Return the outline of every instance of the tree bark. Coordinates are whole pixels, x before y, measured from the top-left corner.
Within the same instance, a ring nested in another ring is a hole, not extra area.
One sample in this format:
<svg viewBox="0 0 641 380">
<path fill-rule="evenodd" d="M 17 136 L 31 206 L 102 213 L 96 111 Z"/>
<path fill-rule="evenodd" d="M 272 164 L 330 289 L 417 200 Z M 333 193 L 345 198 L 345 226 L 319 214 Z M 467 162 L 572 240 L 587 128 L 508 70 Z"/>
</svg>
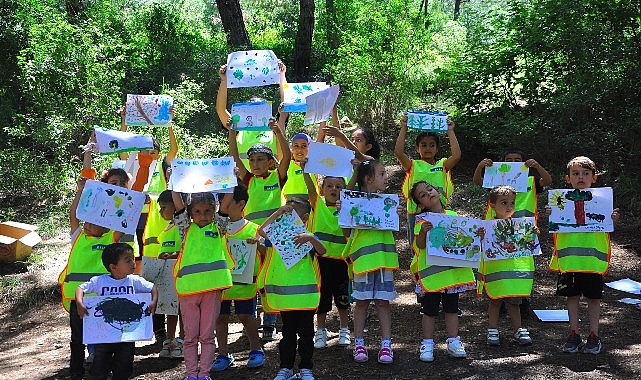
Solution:
<svg viewBox="0 0 641 380">
<path fill-rule="evenodd" d="M 295 44 L 294 76 L 298 82 L 307 81 L 309 76 L 311 59 L 312 45 L 312 39 L 315 19 L 314 18 L 315 5 L 313 0 L 299 0 L 300 8 L 298 28 Z"/>
<path fill-rule="evenodd" d="M 227 38 L 227 43 L 230 48 L 236 48 L 247 49 L 251 48 L 251 44 L 244 22 L 239 0 L 216 0 L 216 3 Z"/>
</svg>

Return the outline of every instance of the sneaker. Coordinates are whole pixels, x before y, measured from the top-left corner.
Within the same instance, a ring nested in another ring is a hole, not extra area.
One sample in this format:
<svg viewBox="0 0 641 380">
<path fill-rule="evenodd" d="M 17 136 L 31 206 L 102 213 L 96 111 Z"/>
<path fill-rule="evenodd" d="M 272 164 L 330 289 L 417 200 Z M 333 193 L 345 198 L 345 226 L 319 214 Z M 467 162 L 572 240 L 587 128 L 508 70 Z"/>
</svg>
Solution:
<svg viewBox="0 0 641 380">
<path fill-rule="evenodd" d="M 197 380 L 199 379 L 195 376 L 188 376 L 183 379 L 185 380 Z"/>
<path fill-rule="evenodd" d="M 210 376 L 205 376 L 201 377 L 196 378 L 199 380 L 212 380 Z"/>
<path fill-rule="evenodd" d="M 300 372 L 297 378 L 297 379 L 304 380 L 314 380 L 314 376 L 312 370 L 310 369 L 300 369 Z"/>
<path fill-rule="evenodd" d="M 327 329 L 325 328 L 321 328 L 316 331 L 315 338 L 314 348 L 319 349 L 326 348 L 327 346 Z"/>
<path fill-rule="evenodd" d="M 348 327 L 344 327 L 340 329 L 339 336 L 339 340 L 338 345 L 341 346 L 347 346 L 351 344 L 351 336 L 350 331 Z"/>
<path fill-rule="evenodd" d="M 430 362 L 434 361 L 433 348 L 434 350 L 434 345 L 433 343 L 431 344 L 422 344 L 420 347 L 420 355 L 419 357 L 420 361 L 426 362 Z"/>
<path fill-rule="evenodd" d="M 170 354 L 171 358 L 176 359 L 182 359 L 184 358 L 183 349 L 183 339 L 179 338 L 175 338 L 173 342 L 173 349 L 172 349 Z"/>
<path fill-rule="evenodd" d="M 455 337 L 457 338 L 448 339 L 447 348 L 447 350 L 448 354 L 456 358 L 465 358 L 466 356 L 466 352 L 459 337 Z"/>
<path fill-rule="evenodd" d="M 209 371 L 215 372 L 219 372 L 223 371 L 232 366 L 234 362 L 234 358 L 232 354 L 225 355 L 221 355 L 219 354 L 211 366 L 211 370 Z"/>
<path fill-rule="evenodd" d="M 500 344 L 499 332 L 498 329 L 488 329 L 487 342 L 488 345 L 493 346 L 499 346 Z"/>
<path fill-rule="evenodd" d="M 275 326 L 265 326 L 263 327 L 263 331 L 262 340 L 265 341 L 272 341 L 276 339 L 276 331 Z"/>
<path fill-rule="evenodd" d="M 584 353 L 597 354 L 601 352 L 602 343 L 601 345 L 601 339 L 592 332 L 589 336 L 588 335 L 587 342 L 583 350 Z"/>
<path fill-rule="evenodd" d="M 563 352 L 568 353 L 576 353 L 580 351 L 584 345 L 584 344 L 579 334 L 576 334 L 573 330 L 570 335 L 569 335 L 565 344 L 563 348 Z"/>
<path fill-rule="evenodd" d="M 532 344 L 532 340 L 527 329 L 525 328 L 519 328 L 514 332 L 514 337 L 520 345 L 530 345 Z"/>
<path fill-rule="evenodd" d="M 378 363 L 385 364 L 391 364 L 393 361 L 393 353 L 391 349 L 391 348 L 386 347 L 382 347 L 379 351 L 378 356 Z"/>
<path fill-rule="evenodd" d="M 274 379 L 272 380 L 291 380 L 295 378 L 296 377 L 292 369 L 285 368 L 281 368 Z"/>
<path fill-rule="evenodd" d="M 263 350 L 253 350 L 249 352 L 249 356 L 247 366 L 249 368 L 255 368 L 263 366 L 265 361 L 265 354 Z"/>
<path fill-rule="evenodd" d="M 172 341 L 168 339 L 164 341 L 163 342 L 162 348 L 158 355 L 159 358 L 167 358 L 171 356 L 171 345 Z"/>
<path fill-rule="evenodd" d="M 353 351 L 353 355 L 354 361 L 361 363 L 367 362 L 368 360 L 368 353 L 365 347 L 364 346 L 356 345 Z"/>
</svg>

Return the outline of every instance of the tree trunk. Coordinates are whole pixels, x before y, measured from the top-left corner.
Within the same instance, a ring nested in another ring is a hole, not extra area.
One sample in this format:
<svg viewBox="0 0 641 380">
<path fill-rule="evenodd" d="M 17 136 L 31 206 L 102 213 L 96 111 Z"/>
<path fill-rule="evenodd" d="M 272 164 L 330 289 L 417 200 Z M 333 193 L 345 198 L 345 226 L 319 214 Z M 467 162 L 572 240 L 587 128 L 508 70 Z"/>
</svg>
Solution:
<svg viewBox="0 0 641 380">
<path fill-rule="evenodd" d="M 584 201 L 574 201 L 574 205 L 575 207 L 574 212 L 577 226 L 578 225 L 584 225 L 586 224 L 585 219 L 585 214 Z"/>
<path fill-rule="evenodd" d="M 454 20 L 457 20 L 459 16 L 460 12 L 460 6 L 463 1 L 464 0 L 455 0 L 454 7 Z"/>
<path fill-rule="evenodd" d="M 84 18 L 85 5 L 79 0 L 66 0 L 65 3 L 68 19 L 69 23 L 73 25 L 78 24 L 80 20 Z"/>
<path fill-rule="evenodd" d="M 227 43 L 230 48 L 234 48 L 247 49 L 251 48 L 251 44 L 244 22 L 239 0 L 216 0 L 216 3 L 227 38 Z"/>
<path fill-rule="evenodd" d="M 340 45 L 336 8 L 334 0 L 326 0 L 326 32 L 327 42 L 330 52 L 333 60 L 336 56 L 336 52 Z"/>
<path fill-rule="evenodd" d="M 300 8 L 298 28 L 295 44 L 294 74 L 296 81 L 300 82 L 307 81 L 309 76 L 310 68 L 312 45 L 312 39 L 315 19 L 314 18 L 315 5 L 313 0 L 300 0 Z"/>
</svg>

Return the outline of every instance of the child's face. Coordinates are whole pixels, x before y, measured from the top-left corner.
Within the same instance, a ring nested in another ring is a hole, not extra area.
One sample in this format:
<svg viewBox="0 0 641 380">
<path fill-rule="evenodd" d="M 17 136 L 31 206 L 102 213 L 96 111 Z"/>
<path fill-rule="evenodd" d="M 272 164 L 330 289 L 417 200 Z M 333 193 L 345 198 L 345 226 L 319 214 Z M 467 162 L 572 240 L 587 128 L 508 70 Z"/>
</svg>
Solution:
<svg viewBox="0 0 641 380">
<path fill-rule="evenodd" d="M 387 187 L 388 182 L 386 173 L 385 168 L 382 164 L 377 164 L 374 170 L 374 177 L 367 177 L 368 188 L 370 192 L 380 192 L 384 191 Z"/>
<path fill-rule="evenodd" d="M 160 214 L 163 219 L 168 221 L 172 220 L 175 211 L 175 207 L 173 203 L 171 202 L 167 202 L 169 203 L 161 202 L 163 203 L 159 203 L 159 210 Z"/>
<path fill-rule="evenodd" d="M 340 198 L 340 194 L 341 190 L 345 188 L 345 184 L 344 180 L 337 178 L 325 178 L 322 185 L 321 189 L 321 193 L 325 198 L 326 203 L 330 205 L 335 205 L 337 200 Z"/>
<path fill-rule="evenodd" d="M 92 237 L 101 237 L 109 231 L 109 229 L 104 227 L 99 226 L 88 222 L 85 222 L 83 226 L 83 230 L 86 235 Z"/>
<path fill-rule="evenodd" d="M 496 215 L 496 219 L 506 219 L 511 218 L 515 210 L 515 200 L 516 196 L 513 194 L 505 194 L 503 195 L 498 195 L 497 199 L 495 203 L 490 203 L 490 205 L 494 211 Z"/>
<path fill-rule="evenodd" d="M 119 257 L 117 264 L 110 264 L 110 272 L 113 278 L 120 279 L 126 277 L 126 276 L 134 273 L 136 266 L 134 255 L 132 250 L 128 250 Z"/>
<path fill-rule="evenodd" d="M 191 215 L 192 219 L 198 226 L 202 228 L 211 223 L 213 220 L 215 212 L 215 206 L 210 204 L 202 203 L 191 204 Z"/>
<path fill-rule="evenodd" d="M 233 219 L 237 219 L 242 217 L 242 213 L 245 206 L 245 201 L 243 200 L 237 202 L 233 198 L 233 193 L 225 193 L 220 201 L 219 212 L 226 214 Z"/>
<path fill-rule="evenodd" d="M 569 169 L 569 175 L 566 175 L 566 182 L 572 185 L 573 189 L 581 189 L 590 188 L 592 184 L 597 181 L 597 177 L 591 169 L 586 168 L 576 165 L 572 165 Z"/>
<path fill-rule="evenodd" d="M 308 141 L 304 139 L 297 139 L 292 142 L 291 149 L 292 157 L 294 161 L 299 162 L 308 156 L 309 146 Z"/>
<path fill-rule="evenodd" d="M 504 158 L 504 162 L 523 162 L 523 157 L 518 153 L 507 153 Z"/>
<path fill-rule="evenodd" d="M 361 129 L 356 129 L 352 134 L 351 139 L 352 143 L 356 146 L 359 152 L 364 154 L 371 149 L 372 145 L 372 144 L 368 143 L 366 137 L 364 133 Z"/>
<path fill-rule="evenodd" d="M 249 164 L 251 173 L 255 175 L 263 176 L 269 174 L 269 169 L 273 163 L 273 159 L 265 153 L 253 153 L 249 158 Z"/>
<path fill-rule="evenodd" d="M 434 158 L 438 152 L 438 148 L 437 144 L 435 140 L 432 136 L 425 136 L 420 140 L 416 149 L 420 156 L 422 160 L 430 159 Z"/>
<path fill-rule="evenodd" d="M 434 210 L 438 210 L 442 209 L 439 192 L 432 186 L 424 183 L 420 183 L 416 188 L 414 194 L 414 198 L 417 202 L 421 209 Z"/>
<path fill-rule="evenodd" d="M 118 175 L 113 175 L 107 178 L 107 183 L 112 185 L 121 187 L 128 188 L 128 186 L 129 178 L 123 178 L 122 176 Z"/>
</svg>

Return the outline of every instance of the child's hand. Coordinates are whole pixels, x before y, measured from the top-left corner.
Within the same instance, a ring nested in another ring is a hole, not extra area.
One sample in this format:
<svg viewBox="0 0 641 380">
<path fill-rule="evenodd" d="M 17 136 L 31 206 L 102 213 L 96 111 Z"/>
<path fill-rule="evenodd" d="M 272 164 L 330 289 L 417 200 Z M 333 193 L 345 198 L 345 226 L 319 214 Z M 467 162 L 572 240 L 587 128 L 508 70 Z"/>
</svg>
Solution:
<svg viewBox="0 0 641 380">
<path fill-rule="evenodd" d="M 286 73 L 286 65 L 280 60 L 278 60 L 278 66 L 281 73 Z"/>
<path fill-rule="evenodd" d="M 455 127 L 455 123 L 450 119 L 448 117 L 447 121 L 448 131 L 453 131 Z"/>
<path fill-rule="evenodd" d="M 538 226 L 534 225 L 536 226 L 533 226 L 532 230 L 536 235 L 540 235 L 540 228 L 539 230 Z"/>
<path fill-rule="evenodd" d="M 533 159 L 529 159 L 525 162 L 525 166 L 526 166 L 529 168 L 533 168 L 537 169 L 540 168 L 541 165 L 535 160 Z"/>
<path fill-rule="evenodd" d="M 226 79 L 226 75 L 227 65 L 225 64 L 221 66 L 219 70 L 219 74 L 221 79 Z"/>
<path fill-rule="evenodd" d="M 157 301 L 152 301 L 149 305 L 147 309 L 147 313 L 150 314 L 155 314 L 156 309 L 157 305 Z"/>
<path fill-rule="evenodd" d="M 334 137 L 338 136 L 342 134 L 342 131 L 336 126 L 332 126 L 326 125 L 321 128 L 325 133 L 326 135 Z"/>
<path fill-rule="evenodd" d="M 82 191 L 84 188 L 85 184 L 87 180 L 87 178 L 85 177 L 80 177 L 77 182 L 77 192 L 82 192 Z"/>
<path fill-rule="evenodd" d="M 486 232 L 484 227 L 481 227 L 476 230 L 476 235 L 480 237 L 481 239 L 485 239 L 484 238 Z"/>
<path fill-rule="evenodd" d="M 340 212 L 341 208 L 341 206 L 342 204 L 340 199 L 337 199 L 335 205 L 337 211 Z"/>
<path fill-rule="evenodd" d="M 619 208 L 615 208 L 612 213 L 611 217 L 613 221 L 614 222 L 618 222 L 620 216 L 619 212 Z"/>
<path fill-rule="evenodd" d="M 76 301 L 77 311 L 78 315 L 81 319 L 84 318 L 85 315 L 88 315 L 88 311 L 83 303 L 81 302 Z"/>
<path fill-rule="evenodd" d="M 259 239 L 255 237 L 248 237 L 246 240 L 247 244 L 257 244 L 259 243 Z"/>
<path fill-rule="evenodd" d="M 480 163 L 476 166 L 481 167 L 489 167 L 493 165 L 493 161 L 491 159 L 487 158 L 486 158 L 479 162 Z"/>
<path fill-rule="evenodd" d="M 355 158 L 353 159 L 351 159 L 350 162 L 352 165 L 354 169 L 355 171 L 359 165 L 360 165 L 361 161 Z"/>
<path fill-rule="evenodd" d="M 407 125 L 408 117 L 406 113 L 401 117 L 400 121 L 401 129 L 405 130 L 407 129 Z"/>
<path fill-rule="evenodd" d="M 421 232 L 425 232 L 426 233 L 432 229 L 433 228 L 433 224 L 429 221 L 425 221 L 422 225 L 421 228 Z"/>
<path fill-rule="evenodd" d="M 269 121 L 268 125 L 271 130 L 275 133 L 279 128 L 278 124 L 275 118 L 270 118 Z"/>
<path fill-rule="evenodd" d="M 545 205 L 545 215 L 549 217 L 551 214 L 552 209 L 551 208 L 548 204 L 546 207 Z"/>
<path fill-rule="evenodd" d="M 172 104 L 172 105 L 169 110 L 170 116 L 170 120 L 172 121 L 174 120 L 175 112 L 175 108 L 176 108 L 175 104 Z"/>
<path fill-rule="evenodd" d="M 405 211 L 404 207 L 403 207 L 399 205 L 398 207 L 397 205 L 396 211 L 399 217 L 402 217 Z"/>
<path fill-rule="evenodd" d="M 120 111 L 121 119 L 121 121 L 124 121 L 126 118 L 127 106 L 126 102 L 122 107 Z"/>
<path fill-rule="evenodd" d="M 283 103 L 282 101 L 279 105 L 278 109 L 278 113 L 280 114 L 284 112 L 282 111 L 285 105 L 284 101 Z"/>
<path fill-rule="evenodd" d="M 306 157 L 300 160 L 299 165 L 304 171 L 306 163 L 308 162 L 308 158 Z"/>
<path fill-rule="evenodd" d="M 305 243 L 309 242 L 313 239 L 315 239 L 315 238 L 312 234 L 308 233 L 301 233 L 294 236 L 293 241 L 296 246 L 299 247 Z"/>
</svg>

